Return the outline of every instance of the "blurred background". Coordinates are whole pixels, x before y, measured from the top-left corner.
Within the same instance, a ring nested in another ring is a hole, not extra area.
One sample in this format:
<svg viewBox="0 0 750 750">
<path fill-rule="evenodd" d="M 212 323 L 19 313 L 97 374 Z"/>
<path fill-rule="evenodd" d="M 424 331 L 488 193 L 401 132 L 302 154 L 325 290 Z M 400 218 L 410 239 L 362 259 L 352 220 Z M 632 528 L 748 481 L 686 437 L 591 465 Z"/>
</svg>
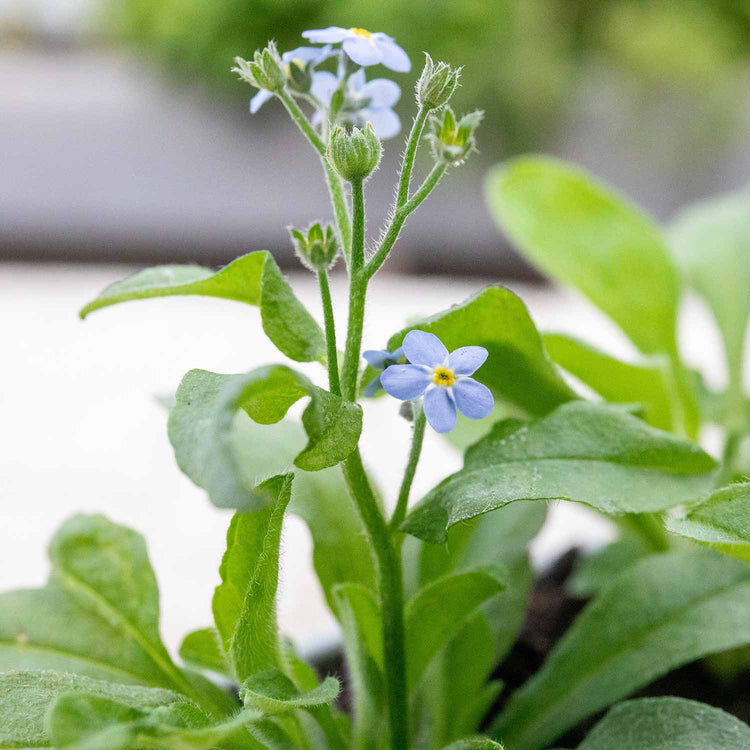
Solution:
<svg viewBox="0 0 750 750">
<path fill-rule="evenodd" d="M 415 63 L 411 74 L 393 74 L 403 88 L 401 114 L 405 121 L 413 112 L 412 87 L 421 66 L 421 51 L 466 68 L 456 103 L 458 110 L 481 108 L 488 114 L 478 137 L 482 154 L 453 176 L 414 220 L 390 271 L 528 274 L 529 270 L 502 241 L 488 219 L 480 191 L 487 164 L 523 151 L 542 150 L 575 160 L 631 195 L 661 219 L 688 201 L 745 184 L 750 168 L 750 0 L 427 0 L 55 0 L 0 0 L 0 257 L 13 259 L 134 261 L 187 260 L 220 263 L 250 249 L 268 248 L 292 262 L 284 225 L 327 216 L 326 198 L 313 156 L 275 102 L 251 119 L 246 106 L 253 91 L 228 71 L 236 54 L 247 56 L 273 36 L 284 50 L 301 44 L 300 31 L 332 24 L 383 30 L 396 36 Z M 401 136 L 387 143 L 387 159 L 370 188 L 373 221 L 386 210 L 396 160 L 403 143 Z"/>
<path fill-rule="evenodd" d="M 0 0 L 0 415 L 0 590 L 42 583 L 47 571 L 43 547 L 62 519 L 77 511 L 101 512 L 144 533 L 161 585 L 166 643 L 175 646 L 187 631 L 210 622 L 209 606 L 228 521 L 175 466 L 158 395 L 170 395 L 190 367 L 237 373 L 279 357 L 261 333 L 256 309 L 220 300 L 185 298 L 118 306 L 80 324 L 75 312 L 106 284 L 144 265 L 170 261 L 220 264 L 250 250 L 271 249 L 287 270 L 299 296 L 312 312 L 318 310 L 315 283 L 296 271 L 285 227 L 330 216 L 318 161 L 273 101 L 252 118 L 247 109 L 253 91 L 229 72 L 234 55 L 247 56 L 273 36 L 283 50 L 300 45 L 300 31 L 329 25 L 360 26 L 393 34 L 413 59 L 413 72 L 394 76 L 402 86 L 401 117 L 406 122 L 413 112 L 412 90 L 424 51 L 466 69 L 455 108 L 487 111 L 478 136 L 481 153 L 451 175 L 412 219 L 395 253 L 373 285 L 365 335 L 365 346 L 378 347 L 410 317 L 428 315 L 460 301 L 486 282 L 503 281 L 523 297 L 539 328 L 572 332 L 620 356 L 634 354 L 613 324 L 573 292 L 546 287 L 495 230 L 484 204 L 481 185 L 489 165 L 524 151 L 545 151 L 575 161 L 630 195 L 659 219 L 668 219 L 682 204 L 745 185 L 750 177 L 750 0 L 207 0 Z M 309 565 L 310 541 L 299 519 L 289 518 L 286 529 L 281 614 L 284 629 L 303 643 L 336 636 Z M 393 403 L 366 404 L 365 456 L 388 469 L 377 477 L 387 497 L 394 495 L 410 436 Z M 603 541 L 612 531 L 581 506 L 558 505 L 532 553 L 541 566 L 573 543 Z M 681 334 L 689 357 L 706 364 L 721 362 L 721 344 L 693 299 Z M 372 233 L 388 209 L 402 138 L 387 142 L 383 165 L 367 188 Z M 431 433 L 415 485 L 415 499 L 461 462 L 458 452 Z M 335 303 L 345 306 L 346 292 L 339 267 L 332 280 Z"/>
</svg>

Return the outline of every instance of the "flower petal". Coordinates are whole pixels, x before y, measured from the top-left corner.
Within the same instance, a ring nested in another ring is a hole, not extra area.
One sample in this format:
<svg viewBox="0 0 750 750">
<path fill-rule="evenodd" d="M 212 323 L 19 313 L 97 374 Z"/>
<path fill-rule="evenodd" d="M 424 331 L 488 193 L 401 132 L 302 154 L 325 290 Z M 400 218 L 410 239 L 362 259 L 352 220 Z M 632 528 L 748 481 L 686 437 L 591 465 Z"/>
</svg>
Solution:
<svg viewBox="0 0 750 750">
<path fill-rule="evenodd" d="M 269 100 L 273 97 L 273 93 L 262 88 L 250 101 L 250 113 L 253 114 L 257 113 L 260 108 Z"/>
<path fill-rule="evenodd" d="M 372 125 L 375 133 L 380 139 L 385 140 L 395 136 L 401 131 L 401 121 L 397 114 L 391 109 L 366 109 L 361 111 L 360 116 L 365 125 L 369 121 Z"/>
<path fill-rule="evenodd" d="M 392 108 L 398 101 L 401 94 L 401 90 L 398 84 L 388 79 L 381 78 L 369 81 L 359 88 L 360 95 L 369 99 L 368 109 L 377 109 Z"/>
<path fill-rule="evenodd" d="M 484 347 L 478 346 L 465 346 L 451 352 L 448 359 L 448 366 L 455 374 L 462 375 L 472 375 L 486 360 L 488 356 L 488 352 Z"/>
<path fill-rule="evenodd" d="M 430 384 L 430 372 L 428 368 L 415 365 L 393 365 L 382 371 L 381 380 L 383 387 L 388 394 L 400 400 L 411 400 L 421 395 Z"/>
<path fill-rule="evenodd" d="M 403 349 L 410 363 L 435 367 L 442 365 L 447 361 L 448 351 L 438 337 L 433 334 L 419 330 L 411 330 L 405 337 L 403 341 Z"/>
<path fill-rule="evenodd" d="M 364 389 L 364 396 L 368 398 L 372 398 L 380 391 L 382 387 L 381 378 L 380 374 L 377 374 Z"/>
<path fill-rule="evenodd" d="M 370 367 L 381 370 L 384 369 L 388 360 L 393 360 L 394 358 L 392 354 L 386 350 L 367 350 L 362 353 L 363 358 L 366 360 Z"/>
<path fill-rule="evenodd" d="M 282 56 L 282 62 L 287 63 L 297 60 L 304 62 L 317 61 L 322 61 L 330 52 L 330 46 L 326 45 L 326 47 L 317 47 L 301 46 L 283 53 Z"/>
<path fill-rule="evenodd" d="M 338 79 L 334 74 L 328 71 L 315 71 L 312 76 L 311 87 L 310 92 L 327 106 L 329 105 L 332 96 L 338 85 Z"/>
<path fill-rule="evenodd" d="M 341 27 L 332 26 L 324 29 L 310 30 L 302 32 L 302 37 L 314 43 L 330 43 L 334 44 L 342 41 L 350 37 L 354 34 L 349 29 L 345 29 Z"/>
<path fill-rule="evenodd" d="M 405 51 L 389 37 L 383 33 L 379 33 L 374 35 L 381 53 L 381 61 L 383 65 L 397 72 L 409 72 L 411 68 L 411 63 L 409 58 Z"/>
<path fill-rule="evenodd" d="M 425 393 L 423 406 L 426 419 L 436 432 L 441 433 L 447 433 L 455 427 L 457 419 L 456 405 L 448 389 L 440 386 L 434 386 Z"/>
<path fill-rule="evenodd" d="M 360 68 L 351 75 L 348 80 L 348 85 L 350 90 L 359 95 L 360 90 L 366 85 L 366 74 L 364 69 Z"/>
<path fill-rule="evenodd" d="M 376 64 L 381 62 L 382 58 L 382 52 L 380 48 L 372 39 L 357 36 L 353 36 L 344 40 L 343 45 L 343 49 L 352 61 L 361 66 L 367 66 Z"/>
<path fill-rule="evenodd" d="M 462 377 L 457 380 L 453 387 L 453 393 L 458 409 L 466 416 L 472 419 L 481 419 L 489 415 L 494 407 L 494 399 L 490 390 L 484 385 L 469 377 Z"/>
</svg>

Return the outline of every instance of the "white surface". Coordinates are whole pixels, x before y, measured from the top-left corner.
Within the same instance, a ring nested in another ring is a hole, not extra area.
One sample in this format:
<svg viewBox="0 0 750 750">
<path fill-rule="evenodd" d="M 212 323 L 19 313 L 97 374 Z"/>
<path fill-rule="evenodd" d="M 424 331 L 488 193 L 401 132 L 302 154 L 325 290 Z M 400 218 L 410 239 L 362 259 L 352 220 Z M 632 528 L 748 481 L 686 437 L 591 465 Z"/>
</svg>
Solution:
<svg viewBox="0 0 750 750">
<path fill-rule="evenodd" d="M 163 633 L 169 646 L 174 648 L 189 630 L 209 624 L 211 598 L 230 514 L 213 509 L 202 492 L 177 470 L 166 434 L 166 415 L 153 396 L 172 393 L 184 373 L 195 366 L 219 372 L 241 372 L 282 358 L 262 334 L 257 310 L 240 304 L 206 298 L 174 298 L 125 304 L 98 313 L 81 323 L 76 311 L 106 284 L 129 273 L 125 267 L 0 265 L 0 548 L 0 590 L 43 584 L 48 569 L 44 549 L 55 528 L 74 512 L 100 512 L 145 534 L 161 588 Z M 382 276 L 372 285 L 365 332 L 365 346 L 378 348 L 410 318 L 436 312 L 458 302 L 483 285 L 479 280 L 416 279 Z M 310 541 L 301 521 L 290 517 L 285 528 L 280 613 L 283 629 L 302 645 L 331 637 L 336 629 L 324 606 L 310 564 Z M 586 303 L 569 293 L 509 284 L 526 301 L 539 328 L 570 331 L 623 355 L 630 351 L 620 332 Z M 399 483 L 409 437 L 407 424 L 396 416 L 397 402 L 385 398 L 366 405 L 363 454 L 390 499 Z M 558 504 L 533 549 L 536 562 L 551 558 L 574 542 L 602 542 L 610 533 L 606 523 L 579 505 Z M 460 463 L 459 455 L 429 429 L 412 498 L 416 499 Z M 705 359 L 719 344 L 694 306 L 687 314 L 686 338 L 692 359 Z M 312 312 L 318 309 L 315 287 L 307 276 L 292 276 L 293 287 Z M 334 281 L 335 302 L 343 309 L 345 302 L 343 279 Z M 318 365 L 303 368 L 318 380 L 324 375 Z M 709 373 L 714 381 L 721 379 L 720 370 Z"/>
</svg>

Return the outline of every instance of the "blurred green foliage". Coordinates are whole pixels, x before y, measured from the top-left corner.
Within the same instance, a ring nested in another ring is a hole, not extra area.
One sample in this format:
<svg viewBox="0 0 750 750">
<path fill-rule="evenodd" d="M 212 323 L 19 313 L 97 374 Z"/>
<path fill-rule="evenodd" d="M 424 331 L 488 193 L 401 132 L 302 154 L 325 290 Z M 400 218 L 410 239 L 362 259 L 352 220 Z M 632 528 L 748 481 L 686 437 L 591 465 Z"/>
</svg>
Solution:
<svg viewBox="0 0 750 750">
<path fill-rule="evenodd" d="M 747 67 L 750 56 L 750 0 L 409 0 L 159 0 L 115 0 L 115 30 L 180 73 L 212 79 L 211 84 L 227 85 L 244 97 L 248 92 L 227 73 L 234 55 L 248 56 L 271 37 L 285 50 L 301 44 L 300 31 L 332 25 L 363 27 L 392 34 L 413 58 L 414 70 L 399 80 L 407 91 L 421 67 L 421 52 L 428 49 L 434 58 L 465 66 L 463 87 L 456 99 L 457 109 L 483 107 L 499 129 L 505 153 L 542 146 L 546 136 L 557 127 L 574 84 L 591 66 L 614 68 L 636 91 L 675 90 L 698 97 L 706 90 L 734 88 L 726 83 Z"/>
</svg>

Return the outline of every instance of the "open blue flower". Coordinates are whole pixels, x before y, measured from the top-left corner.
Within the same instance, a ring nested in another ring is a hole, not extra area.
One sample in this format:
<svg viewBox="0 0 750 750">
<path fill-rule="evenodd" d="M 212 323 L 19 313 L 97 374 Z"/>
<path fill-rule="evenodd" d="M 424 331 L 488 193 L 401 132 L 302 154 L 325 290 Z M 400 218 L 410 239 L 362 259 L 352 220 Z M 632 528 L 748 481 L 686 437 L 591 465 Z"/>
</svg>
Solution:
<svg viewBox="0 0 750 750">
<path fill-rule="evenodd" d="M 362 128 L 370 121 L 377 136 L 382 139 L 388 139 L 398 134 L 401 129 L 400 119 L 393 109 L 401 94 L 400 87 L 392 80 L 381 78 L 367 81 L 364 70 L 360 69 L 349 77 L 345 91 L 345 101 L 338 116 L 351 125 Z M 311 92 L 326 108 L 330 108 L 331 99 L 339 84 L 339 79 L 331 72 L 321 71 L 314 74 Z M 326 113 L 319 110 L 313 116 L 313 124 L 319 125 Z"/>
<path fill-rule="evenodd" d="M 282 63 L 286 66 L 294 64 L 298 64 L 302 67 L 309 64 L 316 65 L 322 62 L 333 55 L 331 45 L 327 45 L 323 47 L 312 47 L 302 46 L 283 53 L 281 57 Z M 250 106 L 250 110 L 251 114 L 255 114 L 265 103 L 273 97 L 273 93 L 264 89 L 260 89 L 258 93 L 251 99 Z M 323 72 L 313 72 L 312 77 L 313 86 L 317 76 L 323 75 Z M 325 75 L 331 75 L 329 72 Z"/>
<path fill-rule="evenodd" d="M 370 367 L 376 370 L 384 370 L 391 365 L 402 364 L 406 361 L 404 356 L 403 347 L 400 347 L 392 352 L 384 350 L 368 350 L 363 352 L 363 357 L 368 363 Z M 365 397 L 373 397 L 382 389 L 381 379 L 381 375 L 379 374 L 369 382 L 364 391 Z"/>
<path fill-rule="evenodd" d="M 403 49 L 396 44 L 393 38 L 381 32 L 372 33 L 362 28 L 346 28 L 332 26 L 325 29 L 311 30 L 303 32 L 302 36 L 313 43 L 332 44 L 342 43 L 342 47 L 350 59 L 357 64 L 363 66 L 375 65 L 380 63 L 397 72 L 408 72 L 411 68 L 410 60 Z"/>
<path fill-rule="evenodd" d="M 449 354 L 446 348 L 437 336 L 420 330 L 413 330 L 406 335 L 403 342 L 404 353 L 411 364 L 389 366 L 380 377 L 383 388 L 390 395 L 401 400 L 411 400 L 423 396 L 424 412 L 428 422 L 439 433 L 449 432 L 456 426 L 457 410 L 471 419 L 480 419 L 489 415 L 494 408 L 494 399 L 488 388 L 470 377 L 487 359 L 488 353 L 485 348 L 478 346 L 466 346 L 455 350 Z"/>
</svg>

